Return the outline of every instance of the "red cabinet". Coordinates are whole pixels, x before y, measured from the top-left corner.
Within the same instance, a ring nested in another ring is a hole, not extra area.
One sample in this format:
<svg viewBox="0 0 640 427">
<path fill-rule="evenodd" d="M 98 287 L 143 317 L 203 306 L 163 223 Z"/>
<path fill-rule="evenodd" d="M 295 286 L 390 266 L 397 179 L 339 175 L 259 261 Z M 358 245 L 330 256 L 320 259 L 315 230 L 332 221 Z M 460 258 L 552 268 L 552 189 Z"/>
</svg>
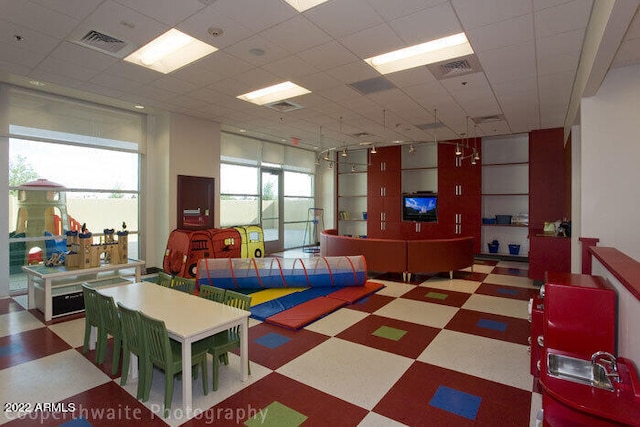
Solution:
<svg viewBox="0 0 640 427">
<path fill-rule="evenodd" d="M 401 155 L 400 146 L 380 147 L 375 154 L 370 155 L 370 164 L 368 169 L 367 186 L 367 205 L 368 217 L 367 224 L 368 236 L 372 238 L 397 238 L 400 229 L 401 217 L 401 178 L 400 171 Z"/>
<path fill-rule="evenodd" d="M 545 236 L 540 230 L 529 236 L 530 243 L 529 262 L 529 278 L 540 281 L 546 281 L 547 277 L 547 273 L 568 273 L 571 269 L 571 239 L 565 237 Z"/>
</svg>

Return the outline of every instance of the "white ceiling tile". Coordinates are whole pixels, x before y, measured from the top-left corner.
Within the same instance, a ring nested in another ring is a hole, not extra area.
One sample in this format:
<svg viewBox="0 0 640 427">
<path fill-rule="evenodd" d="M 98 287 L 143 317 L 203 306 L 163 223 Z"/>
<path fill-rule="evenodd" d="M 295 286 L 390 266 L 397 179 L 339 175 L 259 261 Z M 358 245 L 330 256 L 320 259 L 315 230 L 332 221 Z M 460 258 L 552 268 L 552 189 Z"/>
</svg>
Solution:
<svg viewBox="0 0 640 427">
<path fill-rule="evenodd" d="M 255 32 L 260 32 L 272 26 L 285 21 L 297 15 L 296 11 L 283 1 L 279 0 L 261 0 L 256 2 L 255 0 L 216 0 L 209 8 L 226 16 Z"/>
<path fill-rule="evenodd" d="M 172 27 L 198 11 L 206 6 L 197 0 L 181 0 L 177 2 L 173 0 L 114 0 L 119 3 Z"/>
<path fill-rule="evenodd" d="M 481 1 L 475 0 L 452 0 L 452 4 L 465 29 L 471 29 L 479 27 L 526 14 L 532 12 L 532 7 L 531 0 L 485 0 Z"/>
<path fill-rule="evenodd" d="M 358 61 L 328 70 L 327 73 L 334 78 L 344 83 L 352 83 L 367 79 L 378 77 L 380 76 L 380 74 L 363 61 Z"/>
<path fill-rule="evenodd" d="M 447 1 L 448 0 L 396 0 L 392 1 L 386 0 L 368 0 L 369 4 L 386 20 L 391 20 L 414 13 L 423 9 L 428 8 Z"/>
<path fill-rule="evenodd" d="M 462 28 L 458 19 L 449 2 L 447 2 L 412 14 L 401 18 L 395 19 L 389 23 L 394 30 L 408 45 L 412 45 L 429 41 L 461 32 Z"/>
<path fill-rule="evenodd" d="M 165 75 L 154 81 L 149 85 L 163 89 L 167 91 L 178 93 L 187 93 L 196 90 L 198 86 L 195 84 L 176 78 L 171 75 Z"/>
<path fill-rule="evenodd" d="M 551 35 L 586 27 L 588 22 L 591 10 L 590 2 L 582 0 L 574 0 L 574 1 L 550 8 L 535 12 L 535 25 L 536 37 L 540 38 Z"/>
<path fill-rule="evenodd" d="M 536 11 L 553 7 L 572 1 L 573 0 L 533 0 L 533 10 Z M 585 0 L 585 2 L 590 2 L 591 4 L 592 0 Z"/>
<path fill-rule="evenodd" d="M 71 17 L 43 7 L 37 4 L 27 1 L 9 1 L 3 3 L 2 10 L 2 18 L 15 24 L 21 25 L 36 31 L 44 33 L 59 39 L 65 38 L 75 27 L 79 22 L 79 20 Z"/>
<path fill-rule="evenodd" d="M 534 92 L 537 97 L 538 85 L 537 76 L 521 79 L 514 79 L 492 84 L 492 87 L 496 95 L 499 98 L 506 95 L 514 94 L 518 94 L 524 92 Z"/>
<path fill-rule="evenodd" d="M 525 42 L 534 38 L 533 21 L 533 17 L 530 13 L 515 18 L 503 20 L 493 24 L 490 24 L 477 28 L 468 31 L 467 35 L 475 52 L 489 50 L 514 44 Z"/>
<path fill-rule="evenodd" d="M 224 49 L 224 51 L 242 60 L 257 66 L 263 65 L 283 58 L 289 55 L 287 51 L 276 44 L 269 41 L 256 35 L 252 37 L 234 44 Z"/>
<path fill-rule="evenodd" d="M 279 60 L 275 61 L 265 65 L 262 68 L 285 80 L 296 80 L 302 76 L 314 74 L 318 71 L 298 57 L 292 55 Z"/>
<path fill-rule="evenodd" d="M 331 1 L 318 6 L 303 13 L 310 19 L 310 20 L 323 29 L 329 34 L 335 38 L 340 38 L 345 36 L 362 30 L 369 27 L 381 24 L 383 20 L 369 4 L 364 0 L 350 0 L 348 1 Z"/>
<path fill-rule="evenodd" d="M 103 70 L 111 66 L 119 60 L 112 56 L 69 42 L 62 42 L 56 49 L 51 52 L 51 57 L 74 64 L 77 64 L 95 70 Z"/>
<path fill-rule="evenodd" d="M 323 71 L 351 63 L 357 61 L 359 58 L 343 46 L 336 41 L 332 41 L 322 45 L 311 48 L 297 54 L 308 63 L 312 65 L 319 70 Z"/>
<path fill-rule="evenodd" d="M 580 60 L 580 51 L 554 55 L 547 55 L 538 58 L 538 73 L 540 76 L 562 72 L 570 71 L 574 76 Z"/>
<path fill-rule="evenodd" d="M 566 54 L 571 55 L 580 55 L 585 32 L 584 27 L 576 30 L 564 32 L 556 35 L 538 38 L 536 41 L 536 54 L 538 58 L 549 56 L 548 57 Z"/>
<path fill-rule="evenodd" d="M 640 62 L 640 38 L 635 38 L 623 42 L 618 51 L 615 57 L 612 65 L 617 67 L 635 64 Z"/>
<path fill-rule="evenodd" d="M 535 76 L 536 72 L 535 53 L 533 40 L 519 44 L 477 53 L 487 76 L 492 83 L 498 83 L 510 80 L 519 79 Z"/>
<path fill-rule="evenodd" d="M 339 39 L 340 43 L 356 55 L 362 59 L 388 52 L 396 49 L 400 46 L 406 46 L 403 42 L 388 24 L 380 24 L 355 33 L 351 34 Z"/>
<path fill-rule="evenodd" d="M 13 44 L 0 43 L 0 60 L 13 63 L 30 68 L 34 67 L 47 56 L 41 53 L 33 52 L 22 49 Z"/>
<path fill-rule="evenodd" d="M 330 41 L 331 37 L 302 15 L 298 15 L 293 18 L 278 24 L 262 32 L 261 35 L 275 44 L 285 49 L 291 53 L 296 53 L 302 51 L 311 47 L 320 45 Z"/>
<path fill-rule="evenodd" d="M 480 72 L 470 74 L 441 80 L 440 82 L 450 93 L 454 94 L 460 92 L 491 91 L 488 81 L 484 73 Z"/>
<path fill-rule="evenodd" d="M 211 7 L 207 7 L 200 12 L 179 23 L 176 28 L 186 33 L 219 49 L 226 47 L 246 38 L 250 37 L 253 33 L 250 29 L 242 25 Z M 210 34 L 209 29 L 215 29 L 222 30 L 221 34 L 215 37 Z"/>
<path fill-rule="evenodd" d="M 52 57 L 48 57 L 38 64 L 36 70 L 44 72 L 49 72 L 63 75 L 71 79 L 83 81 L 87 81 L 99 73 L 98 71 L 72 63 Z"/>
<path fill-rule="evenodd" d="M 134 81 L 144 84 L 148 84 L 164 75 L 162 73 L 124 61 L 118 61 L 104 72 L 112 75 Z"/>
<path fill-rule="evenodd" d="M 62 14 L 78 19 L 84 19 L 100 4 L 102 0 L 28 0 L 30 1 L 44 7 Z"/>
<path fill-rule="evenodd" d="M 4 43 L 12 46 L 17 49 L 23 49 L 34 53 L 47 54 L 59 44 L 60 40 L 42 32 L 33 30 L 24 26 L 0 19 L 0 43 Z M 16 36 L 22 37 L 18 41 Z"/>
<path fill-rule="evenodd" d="M 416 67 L 411 69 L 401 71 L 389 74 L 385 76 L 386 78 L 398 87 L 402 88 L 411 87 L 417 85 L 429 85 L 437 83 L 436 79 L 426 67 Z"/>
<path fill-rule="evenodd" d="M 312 74 L 298 77 L 297 80 L 301 86 L 305 87 L 313 92 L 324 89 L 340 85 L 339 81 L 325 73 L 316 73 Z"/>
<path fill-rule="evenodd" d="M 74 34 L 81 36 L 85 34 L 88 30 L 96 30 L 117 38 L 121 40 L 133 43 L 139 47 L 147 43 L 155 38 L 169 29 L 168 25 L 159 22 L 142 14 L 120 4 L 107 0 L 100 5 L 95 11 L 74 30 Z M 134 26 L 132 29 L 130 25 Z"/>
</svg>

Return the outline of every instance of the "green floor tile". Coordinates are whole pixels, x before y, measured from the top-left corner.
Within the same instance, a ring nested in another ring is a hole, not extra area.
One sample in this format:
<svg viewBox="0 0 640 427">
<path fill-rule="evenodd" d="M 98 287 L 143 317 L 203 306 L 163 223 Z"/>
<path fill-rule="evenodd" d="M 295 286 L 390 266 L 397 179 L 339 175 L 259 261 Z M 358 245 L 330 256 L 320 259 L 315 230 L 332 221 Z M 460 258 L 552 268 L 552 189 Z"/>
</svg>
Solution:
<svg viewBox="0 0 640 427">
<path fill-rule="evenodd" d="M 402 330 L 386 326 L 382 326 L 372 333 L 372 335 L 396 341 L 400 340 L 406 333 L 407 331 Z"/>
<path fill-rule="evenodd" d="M 446 294 L 435 292 L 428 292 L 425 296 L 425 297 L 430 298 L 442 300 L 446 299 L 448 296 L 448 294 Z"/>
<path fill-rule="evenodd" d="M 247 427 L 267 426 L 280 427 L 295 427 L 301 425 L 308 417 L 276 401 L 274 401 L 266 407 L 262 409 L 252 418 L 251 418 L 244 423 Z"/>
</svg>

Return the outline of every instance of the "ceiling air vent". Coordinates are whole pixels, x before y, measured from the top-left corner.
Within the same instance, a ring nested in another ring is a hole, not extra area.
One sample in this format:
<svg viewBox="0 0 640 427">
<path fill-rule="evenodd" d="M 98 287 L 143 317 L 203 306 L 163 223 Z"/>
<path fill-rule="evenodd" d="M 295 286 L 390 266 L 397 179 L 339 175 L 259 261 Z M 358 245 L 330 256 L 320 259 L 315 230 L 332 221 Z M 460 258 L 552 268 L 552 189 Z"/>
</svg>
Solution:
<svg viewBox="0 0 640 427">
<path fill-rule="evenodd" d="M 288 112 L 304 108 L 302 105 L 297 104 L 290 101 L 285 100 L 283 101 L 279 101 L 267 104 L 264 105 L 267 107 L 276 110 L 280 112 Z"/>
<path fill-rule="evenodd" d="M 396 86 L 384 77 L 381 76 L 352 83 L 348 85 L 362 94 L 365 95 L 372 93 L 395 88 Z"/>
<path fill-rule="evenodd" d="M 129 54 L 135 49 L 134 45 L 126 41 L 124 41 L 110 35 L 95 30 L 81 31 L 81 32 L 71 36 L 70 41 L 76 44 L 96 50 L 119 58 L 123 58 Z"/>
<path fill-rule="evenodd" d="M 480 64 L 476 56 L 473 54 L 454 59 L 427 65 L 427 68 L 431 71 L 435 78 L 439 80 L 461 76 L 482 71 Z"/>
<path fill-rule="evenodd" d="M 445 127 L 443 123 L 441 122 L 429 122 L 431 123 L 426 123 L 415 125 L 418 128 L 422 130 L 428 130 L 439 129 Z"/>
<path fill-rule="evenodd" d="M 496 114 L 494 115 L 470 118 L 475 124 L 489 123 L 500 121 L 504 121 L 505 119 L 504 115 L 502 114 Z"/>
</svg>

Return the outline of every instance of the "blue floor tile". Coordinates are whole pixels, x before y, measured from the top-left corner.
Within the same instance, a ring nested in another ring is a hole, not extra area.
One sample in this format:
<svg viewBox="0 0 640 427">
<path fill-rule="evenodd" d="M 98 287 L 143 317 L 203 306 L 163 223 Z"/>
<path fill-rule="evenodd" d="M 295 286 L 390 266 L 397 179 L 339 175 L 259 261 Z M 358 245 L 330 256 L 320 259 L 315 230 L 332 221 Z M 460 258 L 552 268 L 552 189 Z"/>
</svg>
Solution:
<svg viewBox="0 0 640 427">
<path fill-rule="evenodd" d="M 444 386 L 439 386 L 434 395 L 429 403 L 430 405 L 466 418 L 471 420 L 475 420 L 482 400 L 482 398 L 477 396 Z"/>
<path fill-rule="evenodd" d="M 481 328 L 489 329 L 501 332 L 505 332 L 507 328 L 507 323 L 491 320 L 485 319 L 481 319 L 477 322 L 477 326 Z"/>
<path fill-rule="evenodd" d="M 276 333 L 270 333 L 256 339 L 255 342 L 270 349 L 274 349 L 290 341 L 290 338 L 284 336 Z"/>
<path fill-rule="evenodd" d="M 15 343 L 17 344 L 11 344 L 4 346 L 0 347 L 0 357 L 5 357 L 9 355 L 23 352 L 24 350 L 22 345 Z"/>
</svg>

